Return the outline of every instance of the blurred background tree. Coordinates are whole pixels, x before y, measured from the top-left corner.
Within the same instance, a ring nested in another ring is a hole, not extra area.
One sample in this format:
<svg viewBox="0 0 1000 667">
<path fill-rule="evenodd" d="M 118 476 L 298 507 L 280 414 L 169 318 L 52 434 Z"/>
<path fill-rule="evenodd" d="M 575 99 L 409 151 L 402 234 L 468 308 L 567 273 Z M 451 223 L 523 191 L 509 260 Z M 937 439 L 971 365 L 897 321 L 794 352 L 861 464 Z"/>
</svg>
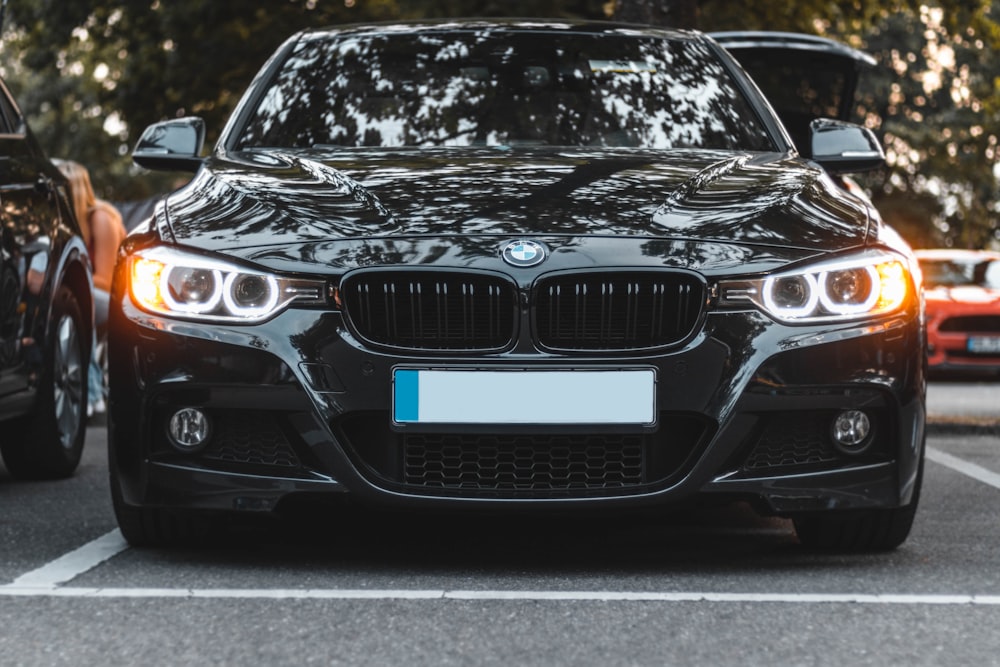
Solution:
<svg viewBox="0 0 1000 667">
<path fill-rule="evenodd" d="M 62 0 L 8 0 L 0 69 L 49 155 L 76 159 L 90 167 L 101 196 L 116 201 L 141 199 L 171 187 L 172 176 L 145 172 L 132 165 L 127 153 L 146 124 L 167 118 L 196 114 L 206 119 L 212 143 L 243 90 L 273 50 L 298 29 L 354 22 L 468 16 L 530 16 L 620 20 L 707 30 L 778 30 L 810 33 L 834 38 L 871 53 L 880 64 L 868 74 L 858 99 L 858 121 L 872 128 L 886 144 L 888 168 L 862 179 L 885 217 L 916 246 L 986 247 L 1000 243 L 998 224 L 997 147 L 1000 128 L 1000 0 L 941 0 L 932 4 L 913 0 L 772 0 L 766 3 L 699 0 L 390 0 L 94 0 L 85 4 Z"/>
</svg>

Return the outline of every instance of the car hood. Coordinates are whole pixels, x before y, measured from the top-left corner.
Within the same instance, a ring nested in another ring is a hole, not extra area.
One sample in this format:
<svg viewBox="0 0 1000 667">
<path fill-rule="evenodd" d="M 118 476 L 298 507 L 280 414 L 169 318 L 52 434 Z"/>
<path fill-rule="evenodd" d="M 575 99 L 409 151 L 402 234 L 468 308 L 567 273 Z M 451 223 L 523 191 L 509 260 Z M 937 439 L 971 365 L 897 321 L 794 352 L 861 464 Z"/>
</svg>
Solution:
<svg viewBox="0 0 1000 667">
<path fill-rule="evenodd" d="M 362 257 L 346 248 L 384 249 L 405 240 L 413 247 L 449 241 L 462 246 L 484 238 L 492 249 L 500 238 L 532 237 L 557 245 L 567 238 L 581 245 L 592 239 L 637 241 L 646 244 L 652 239 L 682 244 L 719 244 L 795 257 L 854 247 L 866 243 L 874 214 L 867 203 L 841 190 L 826 173 L 811 163 L 786 156 L 707 151 L 590 150 L 550 152 L 538 150 L 404 150 L 392 151 L 339 150 L 306 152 L 256 151 L 211 158 L 190 185 L 168 198 L 160 226 L 177 243 L 259 261 L 285 247 L 338 248 L 337 257 L 325 256 L 321 261 L 347 268 L 385 260 Z M 755 253 L 747 249 L 740 261 Z"/>
<path fill-rule="evenodd" d="M 926 289 L 925 294 L 928 303 L 934 302 L 947 303 L 955 303 L 971 305 L 991 305 L 995 308 L 1000 308 L 1000 290 L 971 285 L 963 285 L 951 287 L 938 286 Z"/>
</svg>

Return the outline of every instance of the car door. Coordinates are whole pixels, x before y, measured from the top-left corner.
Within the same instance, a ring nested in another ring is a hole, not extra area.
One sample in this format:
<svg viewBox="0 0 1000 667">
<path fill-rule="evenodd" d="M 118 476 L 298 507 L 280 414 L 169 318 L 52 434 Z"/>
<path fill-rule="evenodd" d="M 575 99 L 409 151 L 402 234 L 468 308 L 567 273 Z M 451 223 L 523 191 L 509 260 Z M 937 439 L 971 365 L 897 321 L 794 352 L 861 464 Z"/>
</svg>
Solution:
<svg viewBox="0 0 1000 667">
<path fill-rule="evenodd" d="M 52 268 L 52 237 L 59 219 L 51 180 L 44 167 L 46 161 L 30 137 L 23 119 L 5 86 L 0 83 L 0 417 L 17 409 L 10 399 L 26 388 L 40 361 L 40 354 L 31 335 L 36 318 L 45 317 L 46 287 Z"/>
</svg>

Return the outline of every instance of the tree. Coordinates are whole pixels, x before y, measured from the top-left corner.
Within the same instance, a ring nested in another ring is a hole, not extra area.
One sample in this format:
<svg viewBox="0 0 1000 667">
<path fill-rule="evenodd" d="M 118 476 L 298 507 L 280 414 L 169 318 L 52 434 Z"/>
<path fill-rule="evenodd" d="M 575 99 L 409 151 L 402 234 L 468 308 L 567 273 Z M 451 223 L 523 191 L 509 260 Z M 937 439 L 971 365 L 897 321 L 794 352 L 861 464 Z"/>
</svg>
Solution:
<svg viewBox="0 0 1000 667">
<path fill-rule="evenodd" d="M 4 53 L 19 53 L 26 86 L 17 92 L 37 132 L 51 154 L 72 157 L 90 166 L 103 196 L 115 199 L 139 198 L 163 185 L 152 179 L 139 179 L 126 154 L 144 127 L 154 121 L 191 114 L 203 116 L 216 135 L 239 96 L 266 58 L 288 35 L 302 28 L 328 23 L 392 18 L 398 11 L 393 0 L 365 3 L 365 8 L 354 12 L 349 6 L 304 0 L 279 3 L 257 0 L 170 1 L 126 0 L 81 3 L 52 0 L 10 0 Z"/>
<path fill-rule="evenodd" d="M 90 166 L 103 196 L 114 199 L 139 198 L 162 186 L 134 169 L 126 153 L 144 127 L 155 120 L 195 114 L 206 119 L 211 143 L 239 97 L 267 56 L 289 35 L 303 28 L 360 21 L 483 15 L 533 15 L 633 21 L 707 30 L 760 29 L 806 32 L 835 38 L 871 52 L 879 62 L 858 100 L 858 120 L 875 130 L 885 142 L 890 165 L 882 174 L 864 181 L 884 212 L 915 241 L 977 247 L 998 242 L 996 215 L 1000 202 L 995 173 L 1000 132 L 1000 99 L 994 83 L 1000 73 L 1000 0 L 940 0 L 936 6 L 917 0 L 777 0 L 761 4 L 716 0 L 459 0 L 453 2 L 380 0 L 95 0 L 86 4 L 56 0 L 9 0 L 1 69 L 50 154 L 75 158 Z M 907 206 L 914 200 L 935 202 L 933 206 Z"/>
<path fill-rule="evenodd" d="M 877 177 L 864 179 L 884 216 L 917 246 L 944 244 L 966 247 L 983 247 L 1000 243 L 997 214 L 1000 209 L 1000 190 L 997 185 L 998 141 L 1000 133 L 1000 22 L 1000 3 L 989 0 L 941 0 L 936 6 L 913 0 L 852 0 L 829 3 L 776 0 L 766 3 L 738 3 L 721 0 L 616 0 L 616 15 L 704 30 L 780 30 L 811 33 L 835 38 L 871 53 L 880 64 L 869 73 L 858 98 L 857 120 L 879 132 L 887 150 L 888 168 Z"/>
<path fill-rule="evenodd" d="M 615 19 L 622 22 L 669 26 L 679 28 L 697 28 L 699 21 L 699 2 L 695 0 L 615 0 L 614 4 L 613 15 Z"/>
<path fill-rule="evenodd" d="M 116 200 L 139 198 L 164 187 L 165 179 L 146 174 L 139 178 L 127 155 L 142 129 L 154 121 L 187 115 L 203 116 L 213 142 L 237 100 L 269 55 L 289 36 L 299 30 L 335 24 L 409 18 L 512 14 L 604 18 L 602 0 L 468 0 L 449 3 L 449 12 L 432 0 L 402 6 L 394 0 L 342 0 L 334 3 L 315 0 L 96 0 L 86 3 L 61 0 L 9 0 L 3 49 L 5 66 L 0 69 L 14 90 L 49 154 L 74 158 L 89 166 L 102 196 Z"/>
<path fill-rule="evenodd" d="M 875 188 L 875 200 L 884 210 L 894 199 L 896 208 L 909 209 L 903 200 L 934 199 L 938 207 L 930 228 L 947 243 L 962 247 L 984 247 L 998 242 L 996 213 L 1000 197 L 997 182 L 997 143 L 1000 136 L 1000 97 L 993 81 L 1000 71 L 997 46 L 1000 29 L 985 13 L 967 13 L 958 7 L 947 10 L 922 8 L 915 15 L 900 14 L 887 16 L 865 33 L 867 48 L 881 61 L 858 107 L 863 117 L 880 130 L 891 166 L 886 179 Z"/>
</svg>

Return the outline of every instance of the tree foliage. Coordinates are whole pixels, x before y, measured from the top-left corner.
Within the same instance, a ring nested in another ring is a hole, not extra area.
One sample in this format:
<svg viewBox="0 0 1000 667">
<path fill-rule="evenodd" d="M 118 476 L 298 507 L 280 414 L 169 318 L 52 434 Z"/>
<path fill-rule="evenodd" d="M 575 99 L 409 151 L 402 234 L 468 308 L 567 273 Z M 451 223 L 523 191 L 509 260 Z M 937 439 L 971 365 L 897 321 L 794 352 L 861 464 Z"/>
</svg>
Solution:
<svg viewBox="0 0 1000 667">
<path fill-rule="evenodd" d="M 887 148 L 888 168 L 877 176 L 864 179 L 883 215 L 918 247 L 946 244 L 964 247 L 983 247 L 1000 245 L 997 216 L 1000 211 L 1000 190 L 997 185 L 1000 127 L 1000 2 L 989 0 L 941 0 L 935 4 L 914 0 L 851 0 L 835 2 L 776 0 L 766 3 L 738 3 L 725 0 L 616 0 L 616 16 L 707 30 L 779 30 L 817 34 L 838 39 L 872 54 L 880 64 L 864 76 L 855 120 L 875 129 Z"/>
<path fill-rule="evenodd" d="M 996 215 L 1000 204 L 996 175 L 1000 129 L 1000 0 L 940 0 L 936 5 L 913 0 L 776 0 L 762 4 L 715 0 L 459 0 L 446 3 L 424 0 L 102 0 L 81 3 L 62 0 L 9 0 L 0 67 L 49 154 L 74 158 L 90 166 L 103 196 L 117 200 L 140 198 L 167 185 L 132 167 L 127 152 L 147 123 L 190 114 L 204 117 L 214 139 L 237 99 L 271 52 L 296 30 L 342 23 L 461 16 L 511 15 L 624 20 L 706 30 L 760 29 L 804 32 L 836 38 L 872 53 L 878 60 L 858 98 L 858 120 L 878 132 L 887 149 L 889 168 L 865 180 L 884 215 L 917 245 L 951 244 L 976 248 L 998 242 Z"/>
</svg>

